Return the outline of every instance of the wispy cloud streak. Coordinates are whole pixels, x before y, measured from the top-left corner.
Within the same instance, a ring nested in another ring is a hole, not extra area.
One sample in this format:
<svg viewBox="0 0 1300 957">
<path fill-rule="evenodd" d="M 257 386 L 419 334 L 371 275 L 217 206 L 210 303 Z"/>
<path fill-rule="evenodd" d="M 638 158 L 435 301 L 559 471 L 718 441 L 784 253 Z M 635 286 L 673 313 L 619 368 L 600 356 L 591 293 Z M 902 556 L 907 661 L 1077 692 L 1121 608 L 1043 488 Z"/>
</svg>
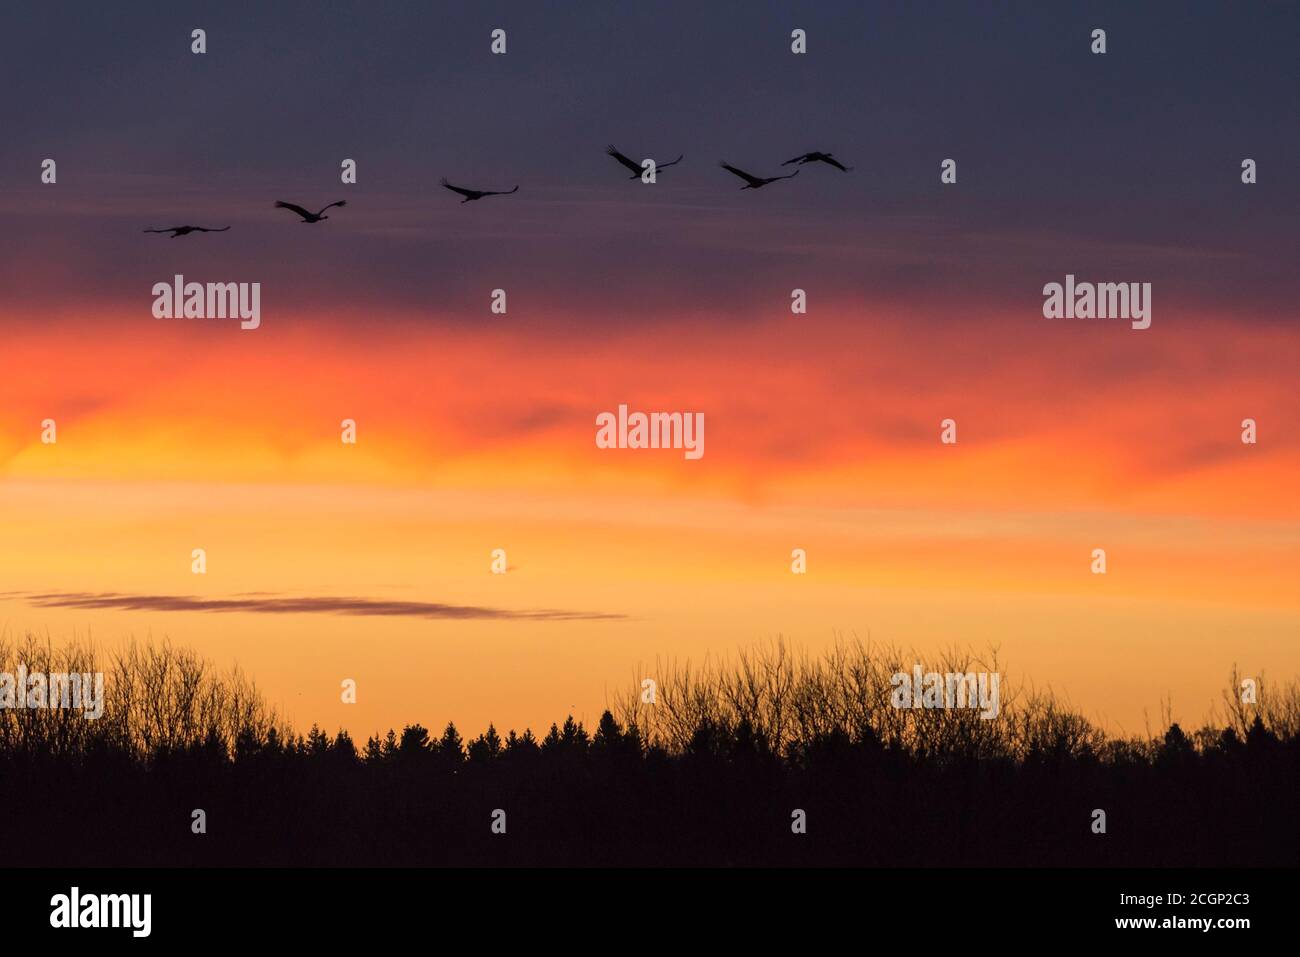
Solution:
<svg viewBox="0 0 1300 957">
<path fill-rule="evenodd" d="M 542 609 L 536 610 L 513 610 L 432 602 L 385 600 L 353 597 L 250 596 L 226 598 L 111 593 L 65 592 L 33 593 L 6 593 L 40 607 L 178 612 L 210 612 L 276 614 L 320 614 L 462 620 L 571 621 L 604 621 L 626 619 L 622 614 Z"/>
</svg>

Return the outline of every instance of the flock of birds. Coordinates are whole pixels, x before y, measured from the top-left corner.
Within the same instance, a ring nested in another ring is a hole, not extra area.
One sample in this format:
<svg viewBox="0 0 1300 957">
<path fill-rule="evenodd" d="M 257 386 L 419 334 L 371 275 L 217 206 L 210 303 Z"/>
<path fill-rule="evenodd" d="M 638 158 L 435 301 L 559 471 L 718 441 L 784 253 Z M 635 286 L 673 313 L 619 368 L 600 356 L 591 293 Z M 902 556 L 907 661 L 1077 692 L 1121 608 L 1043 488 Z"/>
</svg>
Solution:
<svg viewBox="0 0 1300 957">
<path fill-rule="evenodd" d="M 746 182 L 740 189 L 757 189 L 777 181 L 792 178 L 800 173 L 799 168 L 789 174 L 768 177 L 756 176 L 722 161 L 719 166 Z M 329 204 L 314 213 L 294 203 L 277 201 L 274 207 L 288 210 L 298 215 L 303 223 L 314 224 L 330 218 L 324 213 L 333 207 L 345 207 L 346 201 L 341 200 Z M 518 191 L 518 184 L 509 190 L 481 190 L 457 186 L 442 178 L 439 183 L 445 188 L 463 197 L 462 204 L 483 199 L 488 196 L 508 195 Z M 822 162 L 846 173 L 853 168 L 842 165 L 831 153 L 815 151 L 797 156 L 782 163 L 782 167 L 796 164 L 801 167 L 810 163 Z M 171 227 L 143 229 L 144 233 L 171 233 L 171 239 L 197 232 L 223 232 L 229 230 L 230 226 L 216 228 L 199 226 L 184 225 Z M 631 179 L 640 179 L 645 171 L 641 165 L 610 145 L 606 149 L 607 154 L 632 172 Z M 656 173 L 681 162 L 684 156 L 680 155 L 670 162 L 654 165 Z"/>
</svg>

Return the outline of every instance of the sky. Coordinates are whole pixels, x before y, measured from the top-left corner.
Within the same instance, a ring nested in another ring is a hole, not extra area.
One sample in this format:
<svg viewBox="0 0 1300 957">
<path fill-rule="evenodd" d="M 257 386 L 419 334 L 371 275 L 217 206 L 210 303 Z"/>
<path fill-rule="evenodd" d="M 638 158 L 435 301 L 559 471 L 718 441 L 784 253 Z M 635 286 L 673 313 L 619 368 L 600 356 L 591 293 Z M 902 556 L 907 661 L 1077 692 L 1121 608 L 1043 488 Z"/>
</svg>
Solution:
<svg viewBox="0 0 1300 957">
<path fill-rule="evenodd" d="M 237 662 L 294 721 L 367 734 L 406 724 L 543 728 L 571 711 L 589 721 L 659 660 L 719 658 L 778 635 L 814 653 L 842 634 L 919 650 L 998 645 L 1010 677 L 1053 689 L 1102 725 L 1135 733 L 1169 699 L 1179 720 L 1198 722 L 1217 699 L 1231 666 L 1284 679 L 1300 668 L 1298 360 L 1297 8 L 1280 4 L 948 4 L 823 3 L 789 3 L 52 5 L 0 14 L 0 632 L 120 640 L 164 636 L 225 666 Z M 261 283 L 262 324 L 154 318 L 152 286 L 179 273 L 188 280 Z M 618 408 L 705 413 L 706 453 L 596 448 L 595 417 Z M 1043 287 L 1065 278 L 1152 284 L 1152 324 L 1043 318 Z M 743 192 L 720 160 L 766 176 L 808 150 L 832 151 L 852 172 L 811 163 L 794 179 Z M 630 156 L 683 161 L 642 185 L 604 154 L 609 142 Z M 438 180 L 519 193 L 462 205 Z M 343 198 L 326 223 L 302 224 L 275 200 L 316 208 Z M 142 229 L 183 224 L 232 228 L 172 239 Z M 358 681 L 357 704 L 339 702 L 341 679 Z M 506 29 L 507 54 L 490 54 L 492 29 Z M 793 288 L 807 291 L 808 314 L 790 313 Z M 791 574 L 793 548 L 807 550 L 808 573 Z M 793 28 L 807 31 L 808 53 L 790 53 Z M 1107 574 L 1091 574 L 1093 548 L 1107 550 Z M 193 28 L 207 30 L 207 53 L 190 53 Z M 957 160 L 957 183 L 939 182 L 943 159 Z M 945 418 L 958 423 L 955 446 L 938 441 Z M 342 419 L 357 421 L 356 445 L 340 442 Z M 192 549 L 206 549 L 207 574 L 191 573 Z M 1258 182 L 1241 183 L 1242 159 L 1257 161 Z M 1089 52 L 1096 27 L 1107 30 L 1107 53 Z M 1258 422 L 1258 443 L 1240 442 L 1246 417 Z M 57 183 L 41 183 L 43 159 L 57 160 Z M 507 290 L 506 315 L 489 309 L 496 288 Z M 357 183 L 339 181 L 346 158 L 357 161 Z M 44 419 L 57 421 L 57 443 L 41 442 Z M 498 547 L 510 571 L 490 571 Z"/>
</svg>

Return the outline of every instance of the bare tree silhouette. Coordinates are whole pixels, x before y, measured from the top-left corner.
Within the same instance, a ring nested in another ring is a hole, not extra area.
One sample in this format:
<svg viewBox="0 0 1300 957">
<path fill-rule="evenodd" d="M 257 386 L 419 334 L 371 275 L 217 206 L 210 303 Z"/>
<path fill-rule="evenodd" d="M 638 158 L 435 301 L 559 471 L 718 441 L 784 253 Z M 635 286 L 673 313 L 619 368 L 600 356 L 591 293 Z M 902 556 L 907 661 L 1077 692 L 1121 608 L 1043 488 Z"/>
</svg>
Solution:
<svg viewBox="0 0 1300 957">
<path fill-rule="evenodd" d="M 1071 865 L 1286 865 L 1300 833 L 1292 802 L 1300 765 L 1300 683 L 1258 685 L 1259 705 L 1242 702 L 1235 667 L 1227 694 L 1229 724 L 1188 731 L 1172 720 L 1144 738 L 1113 738 L 1048 692 L 1004 684 L 999 715 L 988 721 L 967 707 L 895 707 L 890 678 L 919 664 L 929 672 L 1001 671 L 996 649 L 982 655 L 954 649 L 929 659 L 891 647 L 841 640 L 815 656 L 776 641 L 741 649 L 734 659 L 656 663 L 652 701 L 645 698 L 642 672 L 601 716 L 593 733 L 570 714 L 539 741 L 530 730 L 499 735 L 494 725 L 467 743 L 450 721 L 437 739 L 420 723 L 370 736 L 360 753 L 347 732 L 295 732 L 237 669 L 220 671 L 192 652 L 163 644 L 130 642 L 107 656 L 79 641 L 60 647 L 28 635 L 16 643 L 0 635 L 0 815 L 21 825 L 5 834 L 7 864 L 227 864 L 742 863 Z M 106 672 L 103 717 L 89 721 L 75 709 L 15 706 L 12 678 L 20 664 L 31 672 Z M 1081 815 L 1097 806 L 1114 809 L 1126 828 L 1124 841 L 1093 840 Z M 205 807 L 221 821 L 221 841 L 195 843 L 182 823 L 193 807 Z M 486 808 L 509 808 L 511 842 L 484 841 Z M 791 807 L 804 808 L 815 823 L 807 842 L 788 839 Z"/>
</svg>

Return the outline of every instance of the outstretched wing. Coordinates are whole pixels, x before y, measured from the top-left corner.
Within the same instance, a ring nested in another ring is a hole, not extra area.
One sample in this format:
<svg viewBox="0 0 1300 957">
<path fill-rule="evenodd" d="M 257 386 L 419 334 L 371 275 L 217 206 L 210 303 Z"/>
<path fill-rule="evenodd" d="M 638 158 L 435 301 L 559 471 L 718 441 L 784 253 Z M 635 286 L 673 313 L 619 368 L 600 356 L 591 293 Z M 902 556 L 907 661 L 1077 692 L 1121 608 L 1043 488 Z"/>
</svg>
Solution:
<svg viewBox="0 0 1300 957">
<path fill-rule="evenodd" d="M 642 173 L 642 167 L 630 158 L 620 152 L 612 144 L 607 147 L 606 153 L 630 170 L 638 174 Z"/>
<path fill-rule="evenodd" d="M 148 228 L 141 231 L 145 233 L 163 233 L 172 232 L 182 227 L 170 227 L 168 228 Z"/>
<path fill-rule="evenodd" d="M 506 191 L 483 191 L 482 195 L 507 195 L 518 191 L 519 187 L 517 184 L 513 189 Z"/>
<path fill-rule="evenodd" d="M 720 165 L 725 169 L 745 181 L 752 186 L 760 186 L 766 182 L 722 161 Z"/>
<path fill-rule="evenodd" d="M 460 188 L 452 185 L 444 178 L 440 180 L 440 185 L 467 198 L 471 198 L 478 194 L 473 190 Z"/>
<path fill-rule="evenodd" d="M 798 175 L 800 171 L 797 170 L 792 173 L 784 176 L 779 176 L 770 178 L 767 182 L 792 178 Z"/>
<path fill-rule="evenodd" d="M 228 225 L 227 227 L 217 228 L 195 227 L 193 228 L 197 231 L 208 232 L 215 232 L 226 231 L 230 229 Z"/>
<path fill-rule="evenodd" d="M 844 166 L 831 156 L 825 156 L 821 157 L 822 161 L 845 172 L 849 171 L 850 168 Z"/>
<path fill-rule="evenodd" d="M 321 209 L 317 215 L 323 213 L 330 208 L 337 207 L 341 207 L 346 205 L 346 201 L 337 201 L 326 206 Z"/>
<path fill-rule="evenodd" d="M 282 208 L 290 210 L 296 213 L 305 219 L 309 218 L 313 215 L 309 211 L 298 205 L 281 201 L 276 201 L 275 208 Z"/>
<path fill-rule="evenodd" d="M 803 154 L 787 161 L 780 165 L 788 165 L 799 162 L 806 161 L 811 154 Z"/>
<path fill-rule="evenodd" d="M 684 157 L 683 155 L 679 155 L 676 159 L 668 163 L 658 164 L 656 167 L 658 171 L 681 162 Z"/>
</svg>

